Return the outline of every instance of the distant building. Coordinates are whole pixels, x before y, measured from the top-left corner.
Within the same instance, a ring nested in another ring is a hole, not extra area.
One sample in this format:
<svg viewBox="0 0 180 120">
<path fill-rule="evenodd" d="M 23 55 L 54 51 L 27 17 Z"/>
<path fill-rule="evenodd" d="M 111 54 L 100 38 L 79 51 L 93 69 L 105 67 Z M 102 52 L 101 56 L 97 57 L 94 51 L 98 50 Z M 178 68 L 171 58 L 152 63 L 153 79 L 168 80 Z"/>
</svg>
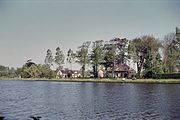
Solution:
<svg viewBox="0 0 180 120">
<path fill-rule="evenodd" d="M 61 70 L 58 70 L 56 74 L 56 78 L 58 79 L 63 77 L 63 72 L 62 74 Z"/>
<path fill-rule="evenodd" d="M 99 69 L 98 72 L 98 76 L 99 78 L 103 78 L 104 76 L 104 71 L 101 69 Z"/>
<path fill-rule="evenodd" d="M 81 77 L 80 71 L 78 70 L 70 70 L 67 68 L 66 68 L 62 70 L 58 70 L 56 76 L 56 78 L 76 78 Z"/>
<path fill-rule="evenodd" d="M 78 70 L 72 70 L 72 78 L 76 78 L 81 77 L 81 72 Z"/>
<path fill-rule="evenodd" d="M 136 71 L 128 66 L 127 64 L 116 64 L 115 66 L 114 73 L 115 77 L 122 78 L 129 78 L 133 77 L 136 73 Z M 106 73 L 108 77 L 111 77 L 113 73 L 112 67 L 108 67 Z"/>
</svg>

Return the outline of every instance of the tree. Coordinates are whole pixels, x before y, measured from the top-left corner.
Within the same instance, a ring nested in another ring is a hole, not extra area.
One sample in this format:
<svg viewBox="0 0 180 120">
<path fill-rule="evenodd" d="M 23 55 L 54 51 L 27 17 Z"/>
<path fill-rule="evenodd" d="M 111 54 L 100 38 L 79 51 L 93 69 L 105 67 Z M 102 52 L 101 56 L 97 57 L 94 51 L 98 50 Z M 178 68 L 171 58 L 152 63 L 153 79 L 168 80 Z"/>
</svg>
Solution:
<svg viewBox="0 0 180 120">
<path fill-rule="evenodd" d="M 168 69 L 168 73 L 172 73 L 175 72 L 175 68 L 180 69 L 179 67 L 180 65 L 180 41 L 177 35 L 179 34 L 175 33 L 177 34 L 173 33 L 168 33 L 170 34 L 165 35 L 163 44 L 164 50 L 163 48 L 163 53 L 164 57 L 163 58 L 163 62 Z"/>
<path fill-rule="evenodd" d="M 104 59 L 105 61 L 105 67 L 107 71 L 107 67 L 112 67 L 112 77 L 114 77 L 115 68 L 115 64 L 117 55 L 116 48 L 115 44 L 106 44 L 104 45 L 105 55 Z"/>
<path fill-rule="evenodd" d="M 128 56 L 126 54 L 128 50 L 128 40 L 125 38 L 121 39 L 119 38 L 115 38 L 111 40 L 110 39 L 110 43 L 114 45 L 115 45 L 117 54 L 117 58 L 116 59 L 118 60 L 116 60 L 118 64 L 122 64 L 126 62 L 128 60 Z"/>
<path fill-rule="evenodd" d="M 163 65 L 160 54 L 158 53 L 155 58 L 156 59 L 152 61 L 152 57 L 149 57 L 146 61 L 144 67 L 145 68 L 143 72 L 143 77 L 146 78 L 153 78 L 151 77 L 155 74 L 160 74 L 164 73 L 165 69 L 165 67 Z M 150 56 L 152 56 L 151 54 Z"/>
<path fill-rule="evenodd" d="M 75 53 L 73 53 L 73 50 L 69 49 L 67 53 L 67 59 L 65 59 L 69 62 L 67 63 L 70 63 L 70 68 L 72 71 L 72 63 L 75 59 Z"/>
<path fill-rule="evenodd" d="M 17 68 L 15 72 L 18 77 L 22 77 L 22 73 L 23 71 L 22 67 L 18 67 L 20 68 Z"/>
<path fill-rule="evenodd" d="M 55 75 L 53 70 L 51 70 L 49 65 L 45 64 L 43 65 L 39 64 L 38 67 L 38 68 L 40 71 L 40 78 L 50 78 L 48 79 L 52 78 L 55 78 Z"/>
<path fill-rule="evenodd" d="M 109 43 L 105 44 L 104 46 L 105 56 L 104 58 L 105 62 L 105 66 L 107 70 L 107 67 L 112 67 L 112 77 L 115 77 L 114 73 L 115 71 L 115 65 L 118 64 L 122 64 L 126 62 L 128 58 L 128 55 L 127 57 L 126 53 L 128 49 L 128 45 L 127 47 L 128 40 L 125 38 L 121 39 L 119 38 L 115 38 L 111 40 L 110 39 Z"/>
<path fill-rule="evenodd" d="M 89 42 L 82 43 L 84 44 L 78 48 L 80 49 L 77 51 L 76 50 L 76 55 L 77 61 L 75 62 L 78 62 L 82 67 L 81 66 L 82 72 L 82 76 L 85 77 L 85 69 L 87 64 L 89 64 L 90 60 L 88 52 L 89 47 L 91 42 L 87 41 Z"/>
<path fill-rule="evenodd" d="M 50 49 L 48 49 L 47 52 L 45 59 L 44 63 L 45 61 L 45 65 L 46 64 L 50 66 L 54 65 L 53 64 L 53 58 L 52 53 Z"/>
<path fill-rule="evenodd" d="M 155 75 L 157 73 L 161 74 L 165 72 L 165 68 L 161 59 L 161 55 L 158 53 L 156 56 L 156 58 L 153 64 L 152 71 Z"/>
<path fill-rule="evenodd" d="M 23 70 L 26 74 L 27 72 L 28 78 L 40 78 L 40 75 L 41 73 L 37 66 L 37 65 L 34 64 L 30 66 L 31 67 L 26 66 L 25 65 Z"/>
<path fill-rule="evenodd" d="M 55 62 L 58 66 L 58 69 L 62 69 L 63 68 L 62 64 L 63 66 L 65 57 L 62 51 L 58 46 L 56 49 L 56 51 L 55 56 L 56 54 L 55 58 Z"/>
<path fill-rule="evenodd" d="M 129 49 L 129 54 L 133 61 L 137 63 L 137 76 L 138 78 L 142 77 L 141 73 L 143 69 L 146 70 L 150 70 L 152 67 L 153 61 L 155 60 L 156 56 L 159 52 L 159 47 L 160 49 L 161 45 L 158 39 L 157 39 L 152 36 L 141 36 L 143 37 L 133 39 L 129 44 L 129 46 L 128 51 Z"/>
<path fill-rule="evenodd" d="M 18 70 L 20 73 L 21 77 L 26 78 L 40 78 L 40 75 L 41 73 L 37 65 L 33 62 L 31 61 L 33 60 L 28 60 L 22 68 Z"/>
<path fill-rule="evenodd" d="M 9 67 L 8 76 L 11 78 L 17 77 L 16 73 L 14 72 L 16 72 L 15 68 L 11 67 L 10 69 Z"/>
<path fill-rule="evenodd" d="M 8 77 L 9 67 L 8 67 L 1 65 L 0 66 L 0 77 Z"/>
<path fill-rule="evenodd" d="M 102 42 L 103 44 L 103 40 L 99 40 L 94 42 L 93 43 L 91 57 L 91 63 L 93 67 L 93 72 L 94 70 L 93 74 L 94 72 L 94 77 L 98 77 L 98 67 L 103 60 L 104 58 L 103 50 L 103 46 Z"/>
</svg>

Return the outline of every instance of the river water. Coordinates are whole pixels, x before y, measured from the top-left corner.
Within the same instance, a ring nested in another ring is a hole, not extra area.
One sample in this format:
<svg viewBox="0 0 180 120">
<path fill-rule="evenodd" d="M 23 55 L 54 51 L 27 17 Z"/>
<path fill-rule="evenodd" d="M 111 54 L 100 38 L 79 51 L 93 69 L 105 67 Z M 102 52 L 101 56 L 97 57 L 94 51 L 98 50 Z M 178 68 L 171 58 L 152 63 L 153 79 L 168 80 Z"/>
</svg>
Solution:
<svg viewBox="0 0 180 120">
<path fill-rule="evenodd" d="M 126 83 L 122 84 L 114 83 L 98 83 L 64 82 L 23 81 L 10 81 L 0 80 L 0 116 L 4 116 L 6 120 L 32 120 L 28 117 L 32 115 L 43 117 L 39 120 L 180 120 L 180 84 L 138 84 Z"/>
</svg>

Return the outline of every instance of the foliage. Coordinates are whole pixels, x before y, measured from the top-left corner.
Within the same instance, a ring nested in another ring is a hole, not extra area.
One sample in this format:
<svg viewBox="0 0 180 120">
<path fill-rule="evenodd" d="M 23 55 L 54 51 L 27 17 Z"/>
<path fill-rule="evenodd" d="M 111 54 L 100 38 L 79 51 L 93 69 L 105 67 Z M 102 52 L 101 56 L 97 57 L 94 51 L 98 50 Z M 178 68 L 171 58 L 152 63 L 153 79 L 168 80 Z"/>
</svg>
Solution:
<svg viewBox="0 0 180 120">
<path fill-rule="evenodd" d="M 93 42 L 91 57 L 91 63 L 93 67 L 93 72 L 94 70 L 93 74 L 94 72 L 94 77 L 98 77 L 98 73 L 97 75 L 98 71 L 98 67 L 103 60 L 104 59 L 103 48 L 103 43 L 102 45 L 103 41 L 104 40 L 100 40 Z"/>
<path fill-rule="evenodd" d="M 46 64 L 50 66 L 54 65 L 53 64 L 53 58 L 52 53 L 50 49 L 48 49 L 47 52 L 45 59 L 44 63 L 45 61 L 45 65 Z"/>
<path fill-rule="evenodd" d="M 8 74 L 9 68 L 4 66 L 0 65 L 0 77 L 1 77 L 5 76 L 3 77 L 8 76 Z"/>
<path fill-rule="evenodd" d="M 18 68 L 17 68 L 16 72 L 17 76 L 21 77 L 22 78 L 55 78 L 55 74 L 53 70 L 51 70 L 49 65 L 46 64 L 42 65 L 41 64 L 37 65 L 35 63 L 31 62 L 30 63 L 28 62 L 24 65 L 22 66 L 24 67 Z"/>
<path fill-rule="evenodd" d="M 156 56 L 155 60 L 153 62 L 151 58 L 150 57 L 147 61 L 149 62 L 145 62 L 150 64 L 146 65 L 144 65 L 148 67 L 143 71 L 143 77 L 146 78 L 153 78 L 151 77 L 155 74 L 160 74 L 164 73 L 165 69 L 165 67 L 163 65 L 160 54 L 158 53 Z"/>
<path fill-rule="evenodd" d="M 65 57 L 62 51 L 58 46 L 56 49 L 56 51 L 55 56 L 56 54 L 55 58 L 55 62 L 58 66 L 58 69 L 62 69 L 63 68 L 62 64 L 64 64 Z"/>
<path fill-rule="evenodd" d="M 41 73 L 40 72 L 40 71 L 37 66 L 37 65 L 34 64 L 29 67 L 25 65 L 24 67 L 23 65 L 23 71 L 25 74 L 23 75 L 27 75 L 23 77 L 27 78 L 25 77 L 30 78 L 39 78 Z"/>
<path fill-rule="evenodd" d="M 143 37 L 133 39 L 130 43 L 129 46 L 128 50 L 129 50 L 128 52 L 133 61 L 137 63 L 137 68 L 138 74 L 137 72 L 138 78 L 142 77 L 141 73 L 143 69 L 144 69 L 147 74 L 147 71 L 151 71 L 152 74 L 151 68 L 152 70 L 153 65 L 153 61 L 155 61 L 156 57 L 159 52 L 159 47 L 160 49 L 161 45 L 158 39 L 157 39 L 152 36 L 141 36 Z"/>
<path fill-rule="evenodd" d="M 108 66 L 109 67 L 112 67 L 112 77 L 114 77 L 114 73 L 115 69 L 114 71 L 115 67 L 115 64 L 117 56 L 116 48 L 115 44 L 106 44 L 104 45 L 105 55 L 104 59 L 105 63 L 104 63 L 106 70 Z"/>
<path fill-rule="evenodd" d="M 67 63 L 70 63 L 70 68 L 72 71 L 72 63 L 75 59 L 75 55 L 76 57 L 75 52 L 74 54 L 72 49 L 69 49 L 67 53 L 67 59 L 65 59 L 69 62 Z"/>
<path fill-rule="evenodd" d="M 163 51 L 164 53 L 163 62 L 168 69 L 167 71 L 168 73 L 172 73 L 178 71 L 180 71 L 180 41 L 178 37 L 177 37 L 175 33 L 171 33 L 167 34 L 164 38 L 163 47 L 164 47 L 164 51 Z M 179 70 L 176 70 L 177 69 Z"/>
<path fill-rule="evenodd" d="M 56 74 L 55 76 L 55 71 L 51 70 L 49 66 L 45 64 L 43 65 L 39 64 L 38 67 L 41 73 L 40 76 L 40 78 L 55 78 Z"/>
<path fill-rule="evenodd" d="M 12 78 L 17 77 L 17 76 L 15 68 L 11 67 L 10 69 L 9 67 L 8 76 L 8 77 Z"/>
<path fill-rule="evenodd" d="M 154 62 L 153 63 L 152 70 L 154 74 L 160 73 L 159 74 L 165 73 L 165 68 L 162 62 L 160 54 L 158 53 Z"/>
<path fill-rule="evenodd" d="M 1 65 L 0 66 L 0 77 L 8 77 L 12 78 L 17 76 L 15 72 L 15 70 L 12 66 L 11 68 Z"/>
<path fill-rule="evenodd" d="M 111 40 L 110 39 L 110 43 L 114 45 L 114 46 L 111 47 L 114 47 L 115 45 L 115 48 L 117 56 L 116 59 L 117 63 L 121 64 L 125 63 L 128 59 L 128 56 L 126 55 L 128 48 L 128 40 L 125 38 L 121 39 L 119 38 L 115 38 Z"/>
<path fill-rule="evenodd" d="M 103 40 L 100 40 L 93 42 L 92 49 L 91 53 L 89 55 L 89 47 L 91 42 L 86 42 L 81 45 L 75 54 L 72 49 L 69 49 L 67 53 L 67 61 L 70 65 L 72 71 L 72 64 L 74 61 L 78 62 L 81 66 L 82 76 L 84 77 L 88 74 L 92 76 L 90 71 L 86 72 L 86 67 L 90 62 L 93 68 L 94 77 L 97 77 L 97 73 L 99 65 L 104 65 L 106 70 L 110 66 L 112 69 L 112 75 L 114 78 L 115 66 L 121 64 L 127 63 L 130 59 L 134 61 L 137 65 L 137 77 L 139 78 L 143 77 L 146 78 L 150 78 L 157 75 L 167 73 L 175 73 L 180 72 L 180 30 L 176 27 L 176 33 L 170 33 L 165 35 L 164 39 L 160 44 L 159 40 L 151 35 L 147 35 L 133 39 L 133 40 L 129 41 L 125 38 L 121 39 L 119 38 L 115 38 L 111 40 L 104 43 Z M 58 66 L 58 69 L 62 69 L 64 63 L 65 57 L 62 50 L 57 46 L 55 55 L 54 59 L 50 49 L 48 49 L 45 59 L 45 65 L 38 65 L 34 63 L 29 59 L 26 64 L 21 67 L 16 69 L 0 65 L 0 77 L 18 77 L 20 76 L 26 78 L 54 78 L 56 75 L 55 71 L 51 70 L 50 68 L 55 62 Z M 161 51 L 164 54 L 160 54 Z M 159 50 L 162 48 L 162 51 Z"/>
<path fill-rule="evenodd" d="M 77 58 L 76 62 L 78 62 L 81 66 L 82 64 L 81 70 L 82 68 L 82 76 L 85 77 L 85 69 L 86 65 L 90 63 L 90 60 L 88 52 L 89 47 L 90 43 L 89 41 L 84 43 L 83 44 L 83 45 L 79 47 L 79 49 L 80 50 L 76 51 L 76 58 Z"/>
<path fill-rule="evenodd" d="M 169 74 L 154 74 L 152 78 L 157 79 L 180 79 L 180 73 L 173 73 Z"/>
<path fill-rule="evenodd" d="M 105 61 L 105 65 L 106 69 L 108 67 L 112 67 L 112 77 L 114 77 L 115 65 L 118 64 L 122 64 L 126 62 L 128 58 L 128 55 L 127 57 L 126 53 L 128 49 L 128 45 L 127 47 L 128 41 L 126 38 L 122 39 L 118 38 L 115 38 L 111 40 L 110 39 L 109 43 L 104 45 L 104 49 L 105 55 L 104 59 Z"/>
</svg>

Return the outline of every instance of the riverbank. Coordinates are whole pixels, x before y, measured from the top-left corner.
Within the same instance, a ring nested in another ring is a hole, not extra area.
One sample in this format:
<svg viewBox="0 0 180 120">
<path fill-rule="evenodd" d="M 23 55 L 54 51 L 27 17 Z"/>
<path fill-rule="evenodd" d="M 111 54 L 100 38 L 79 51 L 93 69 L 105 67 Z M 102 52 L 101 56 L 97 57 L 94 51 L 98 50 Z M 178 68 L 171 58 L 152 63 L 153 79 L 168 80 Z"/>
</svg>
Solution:
<svg viewBox="0 0 180 120">
<path fill-rule="evenodd" d="M 100 79 L 92 79 L 94 78 L 88 79 L 69 79 L 71 78 L 66 79 L 62 78 L 64 79 L 54 79 L 38 78 L 0 78 L 0 80 L 16 80 L 31 81 L 42 81 L 57 82 L 88 82 L 103 83 L 149 83 L 154 84 L 152 83 L 156 84 L 154 83 L 159 84 L 180 84 L 180 79 L 138 79 L 134 80 L 130 79 L 125 79 L 125 80 L 118 78 L 120 79 L 112 79 L 108 78 Z"/>
</svg>

